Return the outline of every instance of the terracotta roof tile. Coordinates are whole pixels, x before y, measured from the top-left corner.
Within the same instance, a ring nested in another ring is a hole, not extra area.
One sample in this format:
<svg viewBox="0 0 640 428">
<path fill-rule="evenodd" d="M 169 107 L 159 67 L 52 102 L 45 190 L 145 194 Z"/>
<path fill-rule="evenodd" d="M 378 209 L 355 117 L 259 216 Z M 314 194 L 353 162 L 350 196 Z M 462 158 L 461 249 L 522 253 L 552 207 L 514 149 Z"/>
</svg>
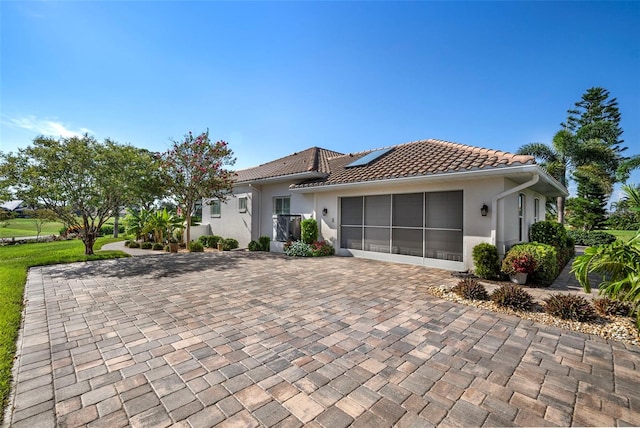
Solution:
<svg viewBox="0 0 640 428">
<path fill-rule="evenodd" d="M 327 174 L 330 172 L 328 159 L 337 156 L 344 156 L 341 153 L 316 147 L 312 147 L 303 151 L 295 153 L 273 161 L 254 167 L 238 171 L 237 174 L 236 182 L 244 182 L 279 177 L 307 172 L 315 172 Z"/>
<path fill-rule="evenodd" d="M 367 165 L 346 168 L 347 165 L 373 151 L 327 157 L 328 169 L 329 173 L 323 178 L 311 180 L 292 187 L 307 187 L 367 181 L 382 180 L 392 178 L 424 175 L 441 174 L 458 171 L 498 168 L 506 166 L 531 164 L 535 164 L 534 157 L 525 155 L 517 155 L 501 151 L 475 147 L 446 141 L 429 139 L 392 146 L 394 149 Z"/>
<path fill-rule="evenodd" d="M 236 182 L 254 181 L 310 172 L 321 173 L 323 177 L 309 180 L 292 187 L 308 187 L 378 180 L 426 175 L 441 174 L 452 172 L 499 168 L 514 165 L 527 165 L 536 163 L 532 156 L 514 154 L 496 150 L 465 145 L 441 140 L 429 139 L 391 146 L 392 150 L 366 165 L 346 168 L 349 164 L 376 150 L 345 154 L 316 147 L 313 147 L 255 167 L 238 171 Z"/>
</svg>

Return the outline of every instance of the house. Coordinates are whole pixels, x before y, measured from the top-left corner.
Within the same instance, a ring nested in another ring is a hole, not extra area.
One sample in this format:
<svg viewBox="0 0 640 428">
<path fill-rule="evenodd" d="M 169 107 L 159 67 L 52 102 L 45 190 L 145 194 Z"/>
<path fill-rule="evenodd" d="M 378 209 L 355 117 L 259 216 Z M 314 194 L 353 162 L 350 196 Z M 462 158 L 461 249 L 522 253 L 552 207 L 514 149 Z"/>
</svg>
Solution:
<svg viewBox="0 0 640 428">
<path fill-rule="evenodd" d="M 536 221 L 544 220 L 546 199 L 568 194 L 566 188 L 539 167 L 532 156 L 518 155 L 439 140 L 429 139 L 358 153 L 345 154 L 315 147 L 251 168 L 238 171 L 231 196 L 226 201 L 206 200 L 203 207 L 203 223 L 212 234 L 236 238 L 242 247 L 263 235 L 271 236 L 271 251 L 283 251 L 284 242 L 299 237 L 299 224 L 302 219 L 313 218 L 318 221 L 320 237 L 334 244 L 336 254 L 423 265 L 459 271 L 473 268 L 472 248 L 480 242 L 494 243 L 502 255 L 515 243 L 527 241 L 529 226 Z"/>
<path fill-rule="evenodd" d="M 14 200 L 0 203 L 0 209 L 8 212 L 13 213 L 17 216 L 20 217 L 24 216 L 24 211 L 29 209 L 28 205 L 22 200 Z"/>
</svg>

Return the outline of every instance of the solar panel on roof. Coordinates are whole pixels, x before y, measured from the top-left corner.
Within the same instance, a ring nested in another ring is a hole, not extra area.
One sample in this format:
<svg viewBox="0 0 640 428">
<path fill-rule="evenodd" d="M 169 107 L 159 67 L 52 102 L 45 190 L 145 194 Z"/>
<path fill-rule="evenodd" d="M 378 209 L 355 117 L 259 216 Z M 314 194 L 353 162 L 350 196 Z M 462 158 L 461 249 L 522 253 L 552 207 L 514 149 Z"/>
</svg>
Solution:
<svg viewBox="0 0 640 428">
<path fill-rule="evenodd" d="M 387 149 L 382 149 L 371 152 L 347 165 L 346 168 L 361 166 L 365 166 L 371 164 L 371 163 L 387 153 L 393 150 L 393 148 L 385 148 Z"/>
</svg>

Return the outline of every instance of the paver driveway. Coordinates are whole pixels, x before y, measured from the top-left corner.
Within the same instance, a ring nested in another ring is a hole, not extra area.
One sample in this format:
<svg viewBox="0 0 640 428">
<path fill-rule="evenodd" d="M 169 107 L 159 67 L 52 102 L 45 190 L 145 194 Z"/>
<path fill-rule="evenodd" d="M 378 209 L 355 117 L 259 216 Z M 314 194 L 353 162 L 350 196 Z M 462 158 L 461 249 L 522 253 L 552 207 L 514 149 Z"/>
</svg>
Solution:
<svg viewBox="0 0 640 428">
<path fill-rule="evenodd" d="M 202 426 L 223 425 L 244 426 L 353 426 L 508 425 L 640 425 L 640 349 L 440 300 L 426 293 L 426 286 L 454 282 L 449 273 L 432 269 L 349 258 L 294 259 L 263 253 L 209 253 L 125 259 L 37 268 L 30 271 L 26 294 L 26 316 L 19 349 L 17 387 L 8 421 L 13 427 L 76 426 Z"/>
</svg>

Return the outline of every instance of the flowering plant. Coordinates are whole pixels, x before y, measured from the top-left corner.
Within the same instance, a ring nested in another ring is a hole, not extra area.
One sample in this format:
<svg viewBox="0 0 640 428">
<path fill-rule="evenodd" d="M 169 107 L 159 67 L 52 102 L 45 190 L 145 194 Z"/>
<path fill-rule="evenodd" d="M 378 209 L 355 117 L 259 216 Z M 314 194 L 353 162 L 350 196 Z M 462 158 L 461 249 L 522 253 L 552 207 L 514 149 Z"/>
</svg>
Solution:
<svg viewBox="0 0 640 428">
<path fill-rule="evenodd" d="M 536 265 L 535 260 L 529 255 L 524 254 L 512 260 L 512 265 L 515 272 L 521 273 L 525 273 L 530 274 L 534 272 Z"/>
<path fill-rule="evenodd" d="M 507 254 L 504 259 L 502 265 L 502 270 L 509 275 L 517 273 L 524 273 L 531 274 L 535 271 L 536 267 L 536 262 L 533 256 L 529 254 L 525 253 L 512 251 Z"/>
</svg>

